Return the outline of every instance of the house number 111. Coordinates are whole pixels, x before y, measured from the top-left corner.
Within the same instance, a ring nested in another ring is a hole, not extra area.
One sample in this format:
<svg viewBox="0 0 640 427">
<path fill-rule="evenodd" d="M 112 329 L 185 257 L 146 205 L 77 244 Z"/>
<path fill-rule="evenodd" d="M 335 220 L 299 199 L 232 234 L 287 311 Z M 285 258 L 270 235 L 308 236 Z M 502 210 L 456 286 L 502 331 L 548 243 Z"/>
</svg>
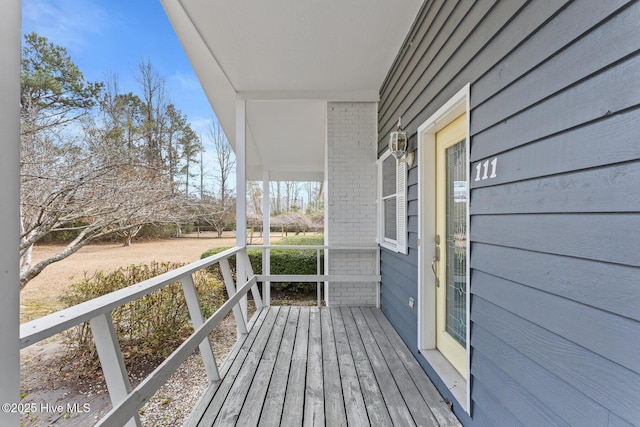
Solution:
<svg viewBox="0 0 640 427">
<path fill-rule="evenodd" d="M 497 156 L 491 160 L 487 160 L 483 162 L 477 164 L 476 169 L 476 174 L 475 181 L 484 180 L 497 177 L 496 171 L 497 173 Z M 489 175 L 489 166 L 491 166 L 491 172 Z"/>
</svg>

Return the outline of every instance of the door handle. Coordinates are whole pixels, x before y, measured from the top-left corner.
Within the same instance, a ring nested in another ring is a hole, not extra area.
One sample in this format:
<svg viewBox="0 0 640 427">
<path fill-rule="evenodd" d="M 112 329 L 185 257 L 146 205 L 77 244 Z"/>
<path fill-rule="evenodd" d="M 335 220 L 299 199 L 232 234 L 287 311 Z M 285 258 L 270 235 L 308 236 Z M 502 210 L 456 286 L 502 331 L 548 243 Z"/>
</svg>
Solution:
<svg viewBox="0 0 640 427">
<path fill-rule="evenodd" d="M 439 262 L 440 258 L 440 245 L 439 247 L 440 240 L 440 236 L 436 234 L 435 243 L 436 243 L 435 250 L 435 254 L 432 260 L 431 266 L 433 274 L 434 274 L 436 287 L 440 287 L 440 283 L 437 271 L 437 263 Z"/>
<path fill-rule="evenodd" d="M 437 274 L 436 265 L 438 261 L 435 256 L 432 261 L 431 266 L 433 273 L 435 277 L 435 281 L 436 287 L 440 287 L 439 278 Z"/>
</svg>

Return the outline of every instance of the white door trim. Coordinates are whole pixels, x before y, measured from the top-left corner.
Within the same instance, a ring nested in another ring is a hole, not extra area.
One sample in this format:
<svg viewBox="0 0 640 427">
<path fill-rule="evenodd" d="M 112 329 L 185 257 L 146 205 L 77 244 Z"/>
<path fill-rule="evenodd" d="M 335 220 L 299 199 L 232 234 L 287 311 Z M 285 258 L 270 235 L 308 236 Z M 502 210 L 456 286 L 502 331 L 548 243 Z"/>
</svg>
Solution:
<svg viewBox="0 0 640 427">
<path fill-rule="evenodd" d="M 431 270 L 431 265 L 429 261 L 436 254 L 432 240 L 435 235 L 435 145 L 436 133 L 462 114 L 467 112 L 467 159 L 469 159 L 470 142 L 469 133 L 469 125 L 470 117 L 469 110 L 470 84 L 467 84 L 418 128 L 418 139 L 419 171 L 418 188 L 419 200 L 418 215 L 419 219 L 418 228 L 419 245 L 418 252 L 418 348 L 428 359 L 432 359 L 434 352 L 439 353 L 436 349 L 436 297 L 434 276 Z M 432 363 L 432 366 L 451 390 L 459 404 L 470 414 L 470 381 L 465 381 L 453 367 L 440 369 Z M 466 348 L 467 354 L 467 371 L 470 376 L 470 284 L 468 280 L 467 289 L 467 330 Z M 469 281 L 469 259 L 470 248 L 468 226 L 467 233 L 467 277 Z M 459 387 L 461 382 L 466 383 L 465 387 Z M 468 216 L 466 224 L 470 224 Z"/>
</svg>

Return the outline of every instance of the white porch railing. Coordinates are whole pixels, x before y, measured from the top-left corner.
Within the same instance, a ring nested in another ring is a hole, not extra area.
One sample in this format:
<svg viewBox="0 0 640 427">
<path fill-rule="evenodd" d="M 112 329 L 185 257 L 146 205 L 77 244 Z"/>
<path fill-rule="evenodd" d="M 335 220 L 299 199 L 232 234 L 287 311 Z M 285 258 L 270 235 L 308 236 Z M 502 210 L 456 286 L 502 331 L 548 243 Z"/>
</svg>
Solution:
<svg viewBox="0 0 640 427">
<path fill-rule="evenodd" d="M 257 275 L 258 282 L 264 282 L 263 292 L 264 304 L 270 306 L 270 282 L 303 282 L 316 283 L 317 305 L 321 307 L 322 295 L 321 289 L 323 284 L 331 281 L 338 282 L 372 282 L 376 283 L 376 292 L 377 298 L 376 305 L 379 309 L 380 260 L 380 251 L 378 246 L 306 245 L 248 245 L 248 249 L 262 249 L 262 265 L 263 269 L 262 274 Z M 317 263 L 315 275 L 272 275 L 270 271 L 270 251 L 275 249 L 315 250 Z M 324 252 L 325 260 L 330 252 L 372 252 L 375 256 L 373 274 L 348 275 L 320 274 L 322 269 L 321 262 L 321 252 Z"/>
<path fill-rule="evenodd" d="M 233 311 L 239 334 L 247 334 L 246 295 L 251 290 L 257 311 L 262 308 L 263 302 L 256 282 L 283 281 L 315 282 L 319 283 L 332 281 L 351 282 L 374 281 L 379 284 L 380 277 L 376 261 L 376 275 L 320 275 L 320 250 L 377 250 L 377 247 L 281 246 L 253 246 L 263 249 L 263 256 L 270 249 L 315 249 L 318 256 L 318 270 L 316 275 L 274 275 L 268 274 L 254 275 L 245 247 L 236 247 L 153 278 L 21 325 L 20 330 L 20 346 L 25 348 L 80 324 L 89 321 L 113 408 L 96 425 L 100 426 L 115 425 L 140 426 L 138 411 L 155 393 L 193 352 L 199 347 L 210 383 L 219 380 L 218 368 L 208 336 L 229 312 Z M 164 361 L 135 388 L 131 387 L 111 316 L 114 309 L 177 281 L 181 283 L 194 328 L 194 332 Z M 229 298 L 210 318 L 204 320 L 194 284 L 193 274 L 216 263 L 220 266 Z M 237 287 L 233 280 L 228 259 L 236 254 L 237 272 Z"/>
</svg>

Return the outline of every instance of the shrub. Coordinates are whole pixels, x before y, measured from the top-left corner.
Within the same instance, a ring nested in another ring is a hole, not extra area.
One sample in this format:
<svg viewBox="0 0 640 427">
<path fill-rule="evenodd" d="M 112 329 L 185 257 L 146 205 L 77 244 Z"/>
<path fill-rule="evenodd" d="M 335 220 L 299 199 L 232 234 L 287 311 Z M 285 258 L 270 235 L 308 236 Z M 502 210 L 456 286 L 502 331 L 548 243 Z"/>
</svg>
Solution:
<svg viewBox="0 0 640 427">
<path fill-rule="evenodd" d="M 312 249 L 308 250 L 282 249 L 271 249 L 271 274 L 278 274 L 288 275 L 301 274 L 316 274 L 317 270 L 317 251 Z M 298 294 L 308 294 L 315 293 L 315 287 L 301 282 L 284 282 L 280 283 L 272 283 L 271 287 L 272 291 L 292 292 Z M 290 236 L 280 240 L 276 245 L 323 245 L 323 236 Z M 262 251 L 258 249 L 249 249 L 248 253 L 252 268 L 254 272 L 258 273 L 262 272 Z M 226 250 L 230 248 L 226 247 L 224 248 L 217 248 L 208 250 L 201 255 L 202 259 Z M 221 272 L 218 264 L 216 264 L 209 269 L 219 278 L 221 278 Z M 235 280 L 235 256 L 229 258 L 230 266 Z M 324 262 L 324 255 L 322 251 L 320 253 L 320 274 L 323 274 Z"/>
<path fill-rule="evenodd" d="M 176 282 L 113 310 L 112 317 L 125 362 L 128 367 L 154 367 L 178 347 L 193 331 L 181 284 Z M 131 265 L 106 274 L 100 270 L 92 277 L 87 277 L 71 286 L 60 299 L 65 306 L 72 306 L 126 287 L 182 266 L 178 263 L 162 263 L 154 262 L 150 264 Z M 225 298 L 224 285 L 207 271 L 200 271 L 193 274 L 204 317 L 208 317 L 223 304 Z M 72 358 L 78 358 L 95 368 L 99 365 L 88 322 L 68 331 L 65 336 Z"/>
</svg>

